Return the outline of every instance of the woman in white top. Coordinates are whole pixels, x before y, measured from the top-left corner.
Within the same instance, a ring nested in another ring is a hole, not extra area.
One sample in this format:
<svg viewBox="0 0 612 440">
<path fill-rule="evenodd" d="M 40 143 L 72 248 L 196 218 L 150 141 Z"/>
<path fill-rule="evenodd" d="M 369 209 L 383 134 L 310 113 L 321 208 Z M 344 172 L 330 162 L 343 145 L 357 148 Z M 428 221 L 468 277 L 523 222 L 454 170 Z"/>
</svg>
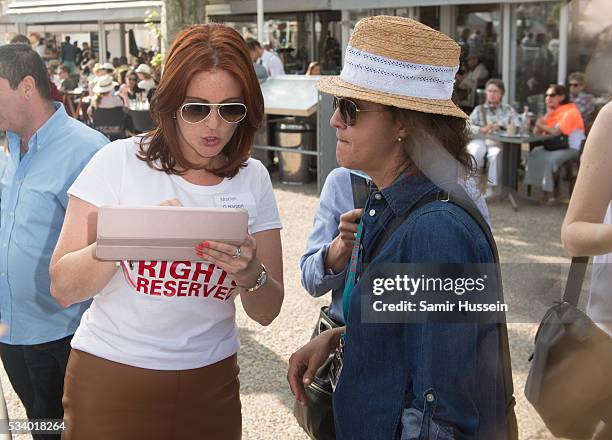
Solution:
<svg viewBox="0 0 612 440">
<path fill-rule="evenodd" d="M 93 89 L 94 96 L 91 101 L 91 105 L 87 108 L 87 114 L 91 120 L 93 113 L 93 109 L 104 108 L 124 107 L 124 102 L 122 98 L 114 94 L 115 86 L 111 75 L 104 75 L 99 77 Z"/>
<path fill-rule="evenodd" d="M 141 90 L 143 90 L 147 98 L 147 100 L 151 101 L 157 85 L 153 77 L 153 70 L 149 65 L 145 64 L 140 64 L 135 70 L 136 74 L 138 75 L 139 81 L 137 85 Z"/>
<path fill-rule="evenodd" d="M 577 180 L 562 228 L 562 241 L 565 248 L 571 256 L 595 256 L 593 260 L 591 288 L 587 309 L 587 313 L 598 326 L 612 336 L 612 160 L 610 149 L 610 127 L 612 127 L 612 103 L 609 103 L 601 110 L 594 123 L 585 144 Z M 595 438 L 600 439 L 612 438 L 612 418 Z"/>
<path fill-rule="evenodd" d="M 472 137 L 467 147 L 468 152 L 474 157 L 478 169 L 482 170 L 485 165 L 485 156 L 488 162 L 487 185 L 486 198 L 498 195 L 500 191 L 499 187 L 502 165 L 501 142 L 483 139 L 480 135 L 498 132 L 501 128 L 505 128 L 509 124 L 517 124 L 518 116 L 513 107 L 502 102 L 506 87 L 501 79 L 489 79 L 485 85 L 485 104 L 476 106 L 470 115 L 470 133 Z"/>
<path fill-rule="evenodd" d="M 178 34 L 168 54 L 164 72 L 151 110 L 159 127 L 143 137 L 115 141 L 98 152 L 68 191 L 70 198 L 64 224 L 51 264 L 52 294 L 63 305 L 94 299 L 75 334 L 65 382 L 64 403 L 66 425 L 65 439 L 239 439 L 242 433 L 236 353 L 239 347 L 234 301 L 238 296 L 247 315 L 264 326 L 270 324 L 279 313 L 283 298 L 282 265 L 279 216 L 268 172 L 260 162 L 249 158 L 250 148 L 263 116 L 263 97 L 244 41 L 236 31 L 220 24 L 195 25 Z M 140 261 L 115 263 L 96 259 L 96 223 L 98 207 L 105 205 L 157 205 L 161 203 L 208 207 L 243 207 L 249 211 L 248 235 L 240 247 L 211 241 L 197 245 L 192 261 Z"/>
<path fill-rule="evenodd" d="M 576 184 L 562 228 L 562 240 L 565 248 L 571 256 L 595 256 L 588 314 L 606 331 L 612 336 L 612 243 L 612 164 L 612 156 L 610 152 L 610 128 L 612 124 L 612 104 L 607 104 L 600 112 L 590 132 L 581 157 L 581 163 Z"/>
</svg>

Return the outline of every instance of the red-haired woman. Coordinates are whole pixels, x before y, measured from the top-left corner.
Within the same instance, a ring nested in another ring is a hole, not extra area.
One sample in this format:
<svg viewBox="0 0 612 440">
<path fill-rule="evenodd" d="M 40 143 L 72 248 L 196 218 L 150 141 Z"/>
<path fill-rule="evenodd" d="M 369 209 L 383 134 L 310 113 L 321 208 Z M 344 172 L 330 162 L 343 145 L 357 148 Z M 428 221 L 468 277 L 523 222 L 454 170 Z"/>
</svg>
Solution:
<svg viewBox="0 0 612 440">
<path fill-rule="evenodd" d="M 193 26 L 179 33 L 170 50 L 152 109 L 158 128 L 147 135 L 113 142 L 98 152 L 67 192 L 70 196 L 64 225 L 51 264 L 52 294 L 64 306 L 93 299 L 73 339 L 71 356 L 66 374 L 64 397 L 66 439 L 181 439 L 186 438 L 239 439 L 242 431 L 236 354 L 239 345 L 235 317 L 234 300 L 238 295 L 247 314 L 262 325 L 268 325 L 279 313 L 283 298 L 280 222 L 269 176 L 262 163 L 249 158 L 249 151 L 263 115 L 263 98 L 245 43 L 237 32 L 221 24 Z M 99 205 L 151 205 L 180 203 L 185 206 L 224 207 L 227 200 L 249 210 L 248 237 L 239 247 L 210 241 L 194 248 L 194 261 L 141 261 L 116 263 L 96 259 L 96 219 Z"/>
</svg>

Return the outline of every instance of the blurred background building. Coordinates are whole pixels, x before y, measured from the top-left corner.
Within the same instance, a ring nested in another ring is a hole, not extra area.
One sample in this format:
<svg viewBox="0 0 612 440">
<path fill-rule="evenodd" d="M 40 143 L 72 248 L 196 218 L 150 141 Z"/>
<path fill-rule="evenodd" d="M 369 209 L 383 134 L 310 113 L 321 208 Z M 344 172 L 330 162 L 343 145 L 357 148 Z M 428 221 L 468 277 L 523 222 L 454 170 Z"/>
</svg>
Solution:
<svg viewBox="0 0 612 440">
<path fill-rule="evenodd" d="M 528 96 L 539 93 L 550 83 L 566 83 L 567 75 L 574 71 L 586 71 L 588 88 L 592 93 L 606 95 L 612 91 L 612 6 L 611 0 L 571 0 L 531 1 L 506 0 L 495 2 L 480 0 L 264 0 L 264 35 L 257 35 L 257 0 L 207 0 L 206 13 L 209 20 L 223 22 L 234 27 L 245 37 L 254 37 L 278 52 L 284 62 L 286 73 L 304 73 L 310 61 L 320 61 L 323 74 L 337 73 L 341 69 L 343 49 L 356 22 L 362 17 L 378 14 L 396 15 L 414 18 L 455 38 L 462 45 L 464 61 L 469 55 L 477 55 L 492 77 L 502 78 L 508 86 L 507 100 L 512 103 L 525 103 Z M 160 44 L 156 34 L 150 27 L 159 21 L 162 1 L 117 0 L 109 1 L 87 0 L 14 0 L 2 2 L 2 14 L 0 18 L 0 39 L 5 41 L 16 33 L 28 34 L 32 39 L 43 38 L 51 50 L 56 49 L 68 34 L 73 41 L 88 42 L 95 52 L 116 57 L 130 54 L 130 41 L 140 49 L 157 51 Z M 146 17 L 153 23 L 147 26 L 144 22 Z"/>
</svg>

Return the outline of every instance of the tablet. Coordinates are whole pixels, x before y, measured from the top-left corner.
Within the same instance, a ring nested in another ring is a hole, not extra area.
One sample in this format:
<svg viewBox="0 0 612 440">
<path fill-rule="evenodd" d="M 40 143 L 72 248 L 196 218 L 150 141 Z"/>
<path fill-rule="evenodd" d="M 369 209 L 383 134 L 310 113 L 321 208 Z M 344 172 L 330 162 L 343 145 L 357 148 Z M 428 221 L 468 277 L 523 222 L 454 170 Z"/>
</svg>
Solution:
<svg viewBox="0 0 612 440">
<path fill-rule="evenodd" d="M 140 206 L 103 206 L 98 209 L 97 230 L 97 244 L 96 257 L 105 260 L 142 260 L 187 261 L 198 260 L 195 247 L 202 242 L 208 240 L 238 245 L 244 241 L 248 232 L 248 213 L 247 209 L 161 206 L 146 207 Z"/>
</svg>

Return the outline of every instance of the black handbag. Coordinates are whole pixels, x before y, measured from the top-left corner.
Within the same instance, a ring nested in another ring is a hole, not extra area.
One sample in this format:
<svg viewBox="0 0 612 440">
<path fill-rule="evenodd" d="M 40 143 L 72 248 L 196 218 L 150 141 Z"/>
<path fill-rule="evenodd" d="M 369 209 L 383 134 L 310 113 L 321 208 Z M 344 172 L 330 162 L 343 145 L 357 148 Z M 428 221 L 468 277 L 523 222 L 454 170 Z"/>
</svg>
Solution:
<svg viewBox="0 0 612 440">
<path fill-rule="evenodd" d="M 294 405 L 294 414 L 300 426 L 309 436 L 312 440 L 335 440 L 335 430 L 332 398 L 333 390 L 328 376 L 333 354 L 331 354 L 325 362 L 317 371 L 311 383 L 304 388 L 309 402 L 308 406 L 303 406 L 296 402 Z M 324 331 L 342 326 L 342 324 L 336 321 L 328 315 L 328 307 L 321 307 L 320 314 L 312 336 L 314 338 Z"/>
<path fill-rule="evenodd" d="M 608 428 L 612 427 L 612 380 L 609 372 L 612 365 L 612 338 L 595 324 L 584 312 L 580 311 L 577 307 L 589 257 L 573 257 L 562 302 L 555 303 L 545 314 L 536 333 L 534 351 L 530 358 L 531 364 L 524 393 L 554 436 L 575 439 L 591 439 L 600 423 L 604 423 Z"/>
<path fill-rule="evenodd" d="M 542 141 L 542 144 L 545 150 L 550 151 L 554 151 L 569 148 L 569 142 L 567 136 L 560 135 L 553 138 Z"/>
<path fill-rule="evenodd" d="M 328 376 L 333 356 L 333 353 L 317 371 L 311 383 L 305 389 L 309 404 L 306 408 L 297 402 L 294 405 L 294 415 L 302 429 L 314 440 L 335 440 L 335 429 L 332 398 L 333 390 Z M 354 208 L 364 208 L 370 192 L 370 180 L 351 171 L 350 176 Z M 318 320 L 313 333 L 312 338 L 329 329 L 340 327 L 344 324 L 335 321 L 328 313 L 328 307 L 321 307 Z"/>
</svg>

